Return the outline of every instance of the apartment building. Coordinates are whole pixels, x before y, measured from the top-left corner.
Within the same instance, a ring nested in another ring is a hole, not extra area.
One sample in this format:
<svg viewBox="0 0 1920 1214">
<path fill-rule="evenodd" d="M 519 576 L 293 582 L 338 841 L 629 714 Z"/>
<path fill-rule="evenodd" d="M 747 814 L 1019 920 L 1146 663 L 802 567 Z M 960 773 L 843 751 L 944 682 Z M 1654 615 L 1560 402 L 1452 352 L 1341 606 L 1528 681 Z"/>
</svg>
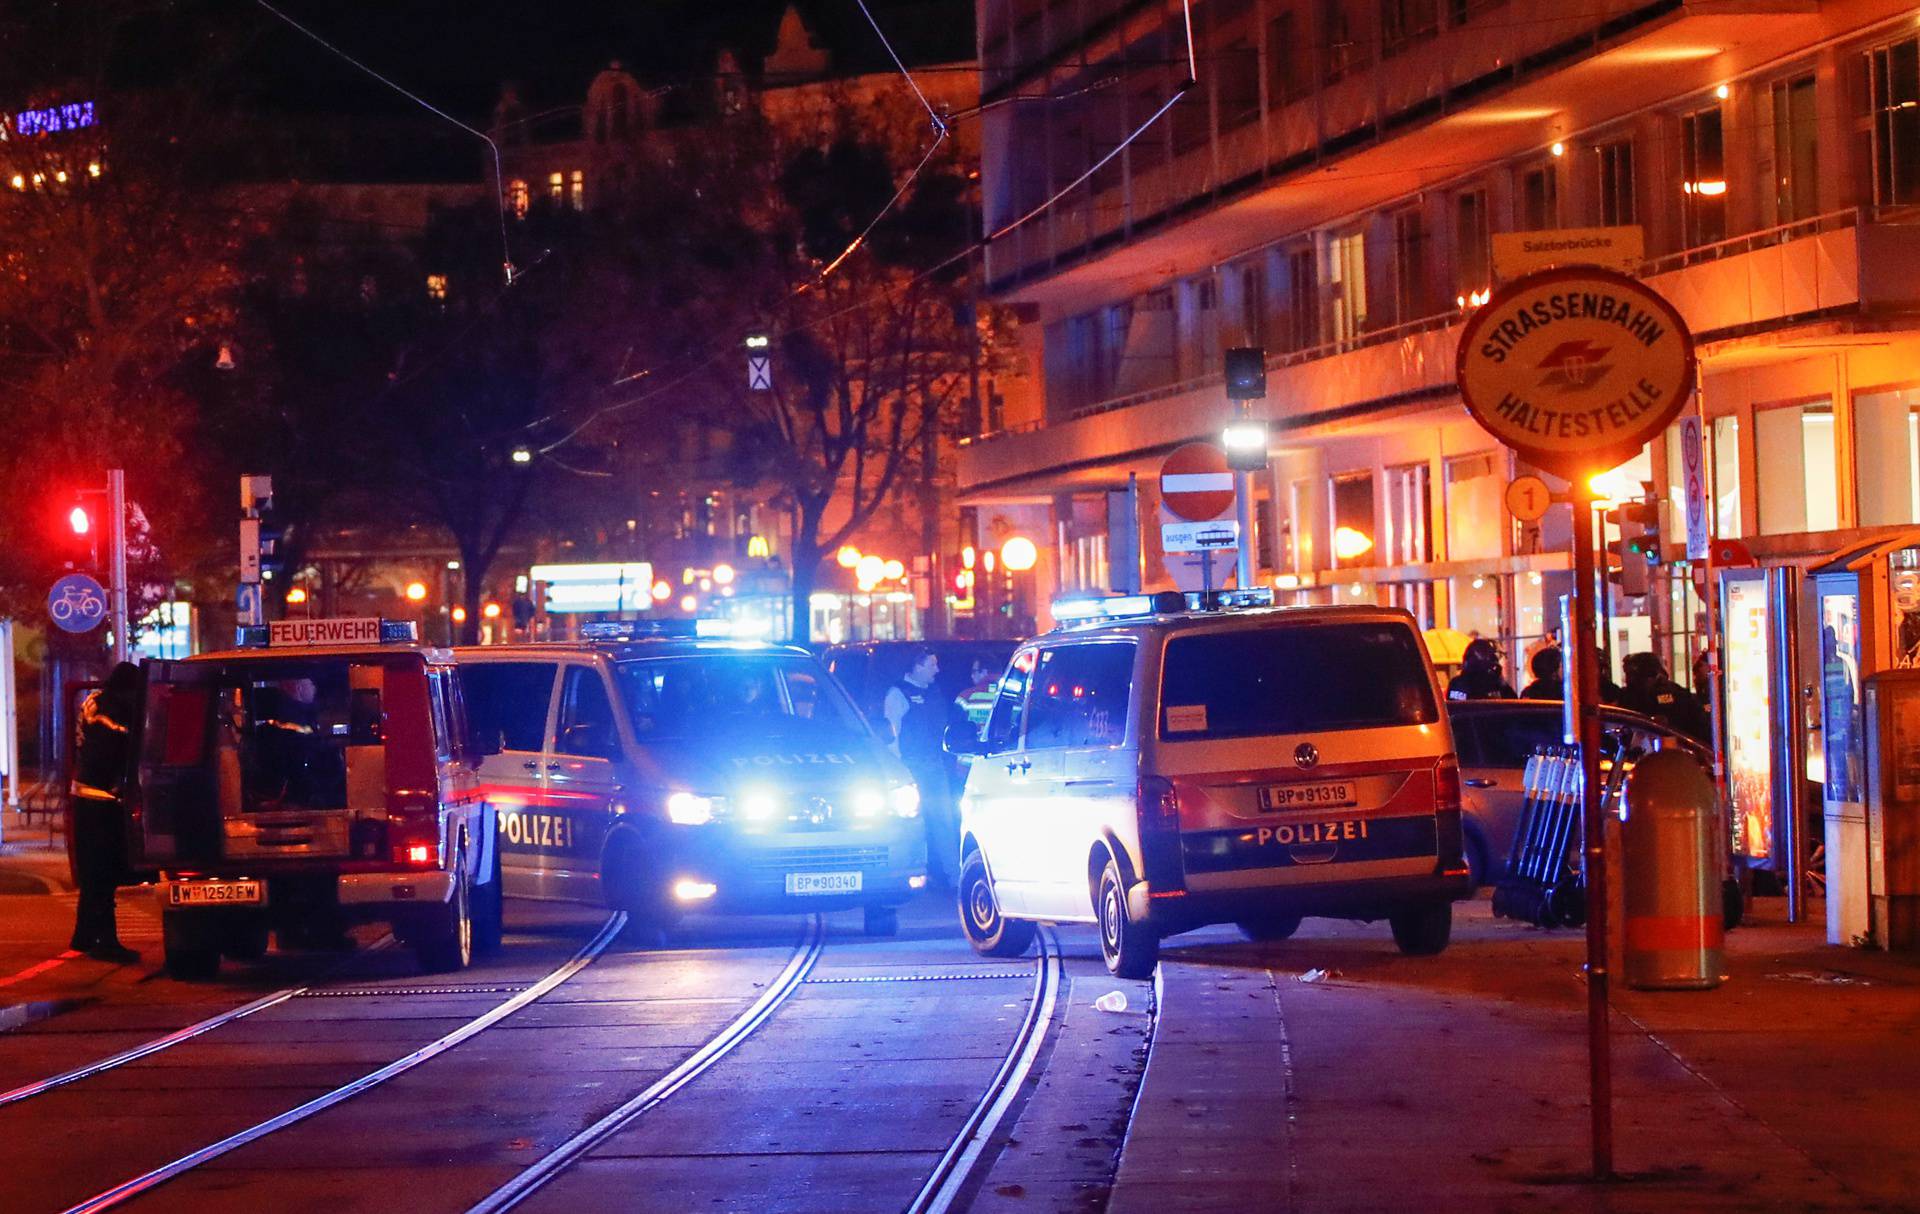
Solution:
<svg viewBox="0 0 1920 1214">
<path fill-rule="evenodd" d="M 1524 468 L 1466 416 L 1454 386 L 1454 356 L 1465 315 L 1495 282 L 1494 233 L 1637 225 L 1647 257 L 1637 271 L 1678 306 L 1697 338 L 1718 533 L 1743 538 L 1762 562 L 1808 566 L 1871 531 L 1920 519 L 1920 8 L 1868 1 L 1192 0 L 980 0 L 988 289 L 1031 310 L 1045 402 L 961 451 L 960 495 L 989 525 L 1055 539 L 1061 588 L 1109 585 L 1106 494 L 1140 477 L 1147 584 L 1168 584 L 1155 537 L 1152 477 L 1167 450 L 1218 433 L 1231 412 L 1220 379 L 1222 348 L 1254 344 L 1267 350 L 1272 459 L 1257 483 L 1256 540 L 1261 577 L 1302 601 L 1403 603 L 1428 626 L 1502 638 L 1514 662 L 1555 623 L 1567 585 L 1565 507 L 1536 528 L 1519 526 L 1502 507 L 1503 486 Z M 1616 650 L 1662 645 L 1681 672 L 1698 615 L 1691 577 L 1662 577 L 1652 598 L 1613 603 Z M 1680 501 L 1677 429 L 1602 480 L 1622 497 L 1649 480 Z M 1684 511 L 1672 509 L 1666 529 L 1678 557 Z M 1113 150 L 1163 106 L 1167 112 L 1116 155 Z"/>
</svg>

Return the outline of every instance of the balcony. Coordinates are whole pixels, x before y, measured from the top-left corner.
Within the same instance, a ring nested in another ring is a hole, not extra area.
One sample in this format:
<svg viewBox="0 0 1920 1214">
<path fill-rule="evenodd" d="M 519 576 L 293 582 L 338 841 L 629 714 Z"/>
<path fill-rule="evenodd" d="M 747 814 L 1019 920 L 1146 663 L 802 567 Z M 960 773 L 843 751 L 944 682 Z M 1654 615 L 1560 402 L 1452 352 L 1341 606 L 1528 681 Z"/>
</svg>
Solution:
<svg viewBox="0 0 1920 1214">
<path fill-rule="evenodd" d="M 1705 367 L 1733 354 L 1731 339 L 1756 336 L 1809 321 L 1909 312 L 1920 307 L 1920 208 L 1838 211 L 1649 261 L 1640 275 L 1677 306 L 1698 340 Z M 1063 417 L 976 440 L 961 449 L 957 479 L 962 494 L 982 496 L 1037 496 L 1078 487 L 1110 487 L 1123 481 L 1129 465 L 1220 429 L 1231 412 L 1216 374 L 1146 390 L 1076 410 Z M 1283 442 L 1286 431 L 1354 419 L 1407 403 L 1445 399 L 1452 393 L 1461 316 L 1450 312 L 1341 342 L 1270 357 L 1266 412 Z M 1756 350 L 1743 342 L 1738 357 L 1753 362 Z M 1803 356 L 1805 351 L 1781 346 L 1779 357 Z"/>
</svg>

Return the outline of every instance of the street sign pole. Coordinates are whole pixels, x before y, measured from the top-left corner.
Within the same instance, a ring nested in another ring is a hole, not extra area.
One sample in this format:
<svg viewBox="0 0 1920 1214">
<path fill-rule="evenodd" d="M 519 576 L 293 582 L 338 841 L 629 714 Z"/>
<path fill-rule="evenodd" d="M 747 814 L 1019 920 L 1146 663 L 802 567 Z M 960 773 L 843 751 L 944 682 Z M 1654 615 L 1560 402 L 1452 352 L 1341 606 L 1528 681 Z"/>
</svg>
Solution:
<svg viewBox="0 0 1920 1214">
<path fill-rule="evenodd" d="M 1587 974 L 1592 1171 L 1595 1180 L 1607 1180 L 1613 1175 L 1613 1155 L 1607 959 L 1608 901 L 1600 749 L 1600 700 L 1599 655 L 1595 637 L 1597 583 L 1593 495 L 1586 478 L 1575 478 L 1570 489 L 1573 512 L 1574 617 L 1571 644 L 1574 657 L 1574 708 L 1582 774 L 1582 849 L 1586 890 Z"/>
<path fill-rule="evenodd" d="M 109 469 L 107 486 L 110 559 L 110 621 L 113 659 L 116 664 L 127 660 L 130 649 L 126 549 L 126 507 L 124 485 L 124 470 Z"/>
</svg>

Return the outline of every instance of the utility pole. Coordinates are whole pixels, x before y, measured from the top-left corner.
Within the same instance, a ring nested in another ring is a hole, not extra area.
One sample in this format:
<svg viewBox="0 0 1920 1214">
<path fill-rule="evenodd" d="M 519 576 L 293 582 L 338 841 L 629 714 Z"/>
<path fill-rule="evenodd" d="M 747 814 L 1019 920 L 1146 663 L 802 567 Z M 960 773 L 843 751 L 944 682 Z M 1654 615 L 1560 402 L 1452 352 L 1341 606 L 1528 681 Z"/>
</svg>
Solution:
<svg viewBox="0 0 1920 1214">
<path fill-rule="evenodd" d="M 116 664 L 127 660 L 130 648 L 126 552 L 126 508 L 123 469 L 109 469 L 107 486 L 110 563 L 110 619 L 113 659 Z"/>
</svg>

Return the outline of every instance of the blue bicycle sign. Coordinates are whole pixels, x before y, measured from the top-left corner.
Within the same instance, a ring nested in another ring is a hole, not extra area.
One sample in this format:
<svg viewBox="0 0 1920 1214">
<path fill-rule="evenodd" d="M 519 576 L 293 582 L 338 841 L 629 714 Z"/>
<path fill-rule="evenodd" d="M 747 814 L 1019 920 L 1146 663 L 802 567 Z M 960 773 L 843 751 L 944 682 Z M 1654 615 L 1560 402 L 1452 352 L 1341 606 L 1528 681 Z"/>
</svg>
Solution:
<svg viewBox="0 0 1920 1214">
<path fill-rule="evenodd" d="M 71 574 L 55 582 L 48 595 L 48 611 L 56 626 L 69 633 L 84 633 L 98 626 L 108 614 L 107 593 L 99 582 L 87 574 Z"/>
</svg>

